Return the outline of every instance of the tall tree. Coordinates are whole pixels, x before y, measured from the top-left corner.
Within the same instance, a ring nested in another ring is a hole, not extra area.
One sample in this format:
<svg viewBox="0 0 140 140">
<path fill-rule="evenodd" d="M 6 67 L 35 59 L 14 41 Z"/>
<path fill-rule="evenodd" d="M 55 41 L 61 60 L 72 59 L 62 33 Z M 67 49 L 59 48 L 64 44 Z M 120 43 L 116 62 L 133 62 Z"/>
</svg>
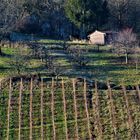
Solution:
<svg viewBox="0 0 140 140">
<path fill-rule="evenodd" d="M 1 11 L 0 17 L 1 21 L 0 19 L 0 33 L 3 33 L 4 34 L 11 31 L 14 28 L 16 28 L 16 24 L 18 20 L 19 20 L 23 17 L 25 13 L 24 12 L 24 8 L 23 10 L 22 5 L 24 1 L 25 0 L 18 1 L 20 0 L 1 0 L 0 7 L 0 13 Z"/>
<path fill-rule="evenodd" d="M 105 18 L 107 19 L 108 14 L 107 1 L 97 0 L 67 0 L 65 3 L 65 11 L 66 15 L 70 20 L 72 22 L 81 30 L 81 37 L 85 37 L 87 31 L 88 31 L 99 28 L 104 24 Z M 106 16 L 103 15 L 106 13 Z"/>
<path fill-rule="evenodd" d="M 123 29 L 125 27 L 134 28 L 132 29 L 138 30 L 138 27 L 140 22 L 139 18 L 140 14 L 140 1 L 138 0 L 108 0 L 109 7 L 110 11 L 110 20 L 111 28 L 113 27 L 119 29 Z"/>
</svg>

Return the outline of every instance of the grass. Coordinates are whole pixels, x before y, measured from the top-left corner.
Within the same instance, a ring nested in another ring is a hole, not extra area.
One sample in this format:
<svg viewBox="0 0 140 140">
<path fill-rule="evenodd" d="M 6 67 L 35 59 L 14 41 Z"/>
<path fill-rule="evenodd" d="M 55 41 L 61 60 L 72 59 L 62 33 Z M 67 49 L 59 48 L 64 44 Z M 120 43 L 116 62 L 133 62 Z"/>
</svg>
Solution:
<svg viewBox="0 0 140 140">
<path fill-rule="evenodd" d="M 85 67 L 79 68 L 73 67 L 72 63 L 71 62 L 67 56 L 68 54 L 64 52 L 64 51 L 61 47 L 58 51 L 57 45 L 56 44 L 53 48 L 52 55 L 55 56 L 56 62 L 59 62 L 63 68 L 63 75 L 61 76 L 72 77 L 79 77 L 83 76 L 83 77 L 99 79 L 104 81 L 108 79 L 116 81 L 125 81 L 129 84 L 132 84 L 139 81 L 140 77 L 139 72 L 140 74 L 140 69 L 139 67 L 137 72 L 136 72 L 134 64 L 124 65 L 126 64 L 120 63 L 120 58 L 116 55 L 110 52 L 108 46 L 101 46 L 100 48 L 100 52 L 96 51 L 96 46 L 89 45 L 85 46 L 81 45 L 79 46 L 83 49 L 89 49 L 89 52 L 85 55 L 90 58 L 90 63 Z M 17 48 L 10 48 L 6 47 L 1 49 L 4 54 L 3 56 L 0 56 L 0 78 L 3 78 L 8 76 L 9 75 L 9 71 L 14 73 L 14 68 L 7 63 L 8 62 L 14 59 L 14 56 L 19 49 Z M 44 68 L 44 64 L 38 59 L 34 59 L 30 58 L 29 62 L 30 62 L 29 66 L 27 68 L 30 74 L 31 73 L 46 73 L 48 69 Z M 30 50 L 26 48 L 19 48 L 25 53 L 23 54 L 28 54 Z M 58 41 L 48 40 L 49 43 L 50 42 L 52 41 L 53 43 L 60 42 Z M 46 41 L 47 41 L 47 40 L 43 40 Z"/>
<path fill-rule="evenodd" d="M 77 40 L 73 41 L 68 41 L 60 40 L 46 39 L 45 38 L 43 39 L 37 40 L 36 42 L 43 44 L 43 43 L 46 44 L 64 44 L 64 42 L 65 42 L 70 45 L 79 45 L 79 44 L 83 46 L 87 46 L 88 44 L 88 42 L 80 41 L 75 41 Z"/>
<path fill-rule="evenodd" d="M 139 82 L 140 76 L 140 68 L 138 69 L 138 73 L 136 73 L 135 64 L 130 64 L 126 65 L 120 61 L 120 57 L 110 52 L 108 46 L 104 46 L 100 47 L 100 51 L 98 53 L 96 46 L 82 45 L 79 46 L 83 49 L 89 49 L 89 51 L 85 56 L 90 58 L 90 63 L 85 67 L 74 67 L 71 62 L 69 58 L 65 52 L 61 47 L 58 49 L 57 45 L 55 45 L 52 51 L 51 55 L 55 56 L 55 61 L 59 62 L 63 68 L 63 72 L 62 76 L 65 80 L 65 92 L 66 112 L 64 112 L 64 104 L 62 90 L 62 84 L 57 82 L 56 82 L 53 90 L 54 94 L 54 121 L 56 133 L 56 139 L 61 140 L 65 140 L 66 134 L 66 128 L 65 123 L 64 113 L 66 113 L 68 134 L 69 139 L 76 139 L 76 130 L 75 128 L 76 124 L 75 119 L 74 98 L 72 80 L 68 77 L 85 77 L 90 79 L 96 79 L 100 81 L 100 86 L 103 87 L 107 79 L 117 83 L 118 88 L 124 81 L 124 84 L 129 85 L 133 85 Z M 140 129 L 139 125 L 140 123 L 140 109 L 138 97 L 138 91 L 134 90 L 127 90 L 127 95 L 129 107 L 127 107 L 125 98 L 122 90 L 116 90 L 112 88 L 112 95 L 115 112 L 114 111 L 117 136 L 117 138 L 121 140 L 123 139 L 125 140 L 132 139 L 133 134 L 135 131 L 135 135 L 139 135 Z M 86 96 L 87 94 L 87 106 L 89 114 L 90 130 L 92 134 L 97 138 L 95 139 L 100 139 L 99 124 L 97 117 L 98 117 L 98 112 L 99 110 L 100 122 L 103 129 L 103 134 L 102 139 L 107 140 L 116 138 L 113 128 L 112 123 L 112 112 L 110 112 L 111 107 L 111 103 L 109 94 L 108 90 L 104 89 L 98 89 L 99 100 L 99 107 L 97 111 L 96 103 L 97 103 L 95 91 L 95 87 L 90 83 L 87 87 Z M 9 92 L 9 81 L 1 84 L 0 105 L 0 138 L 4 140 L 7 135 L 7 130 L 9 129 L 9 134 L 10 139 L 14 140 L 18 139 L 19 128 L 19 103 L 18 105 L 19 97 L 19 90 L 20 82 L 16 80 L 13 80 L 11 97 L 10 110 L 9 128 L 7 127 L 7 116 Z M 43 121 L 44 139 L 53 139 L 53 133 L 52 112 L 51 108 L 52 104 L 52 96 L 51 83 L 48 79 L 44 79 L 43 92 L 44 92 L 43 99 Z M 20 132 L 21 139 L 28 140 L 30 136 L 30 90 L 31 88 L 29 79 L 23 79 L 23 85 L 21 107 L 21 134 Z M 89 139 L 85 105 L 84 97 L 86 97 L 82 94 L 86 92 L 82 91 L 84 90 L 83 82 L 77 80 L 76 87 L 76 91 L 77 113 L 78 111 L 77 118 L 79 139 L 84 140 Z M 39 140 L 41 137 L 41 89 L 41 85 L 40 81 L 35 79 L 33 82 L 33 97 L 32 110 L 33 140 Z M 14 56 L 16 55 L 19 50 L 18 48 L 10 48 L 6 47 L 2 49 L 3 54 L 0 58 L 0 78 L 8 77 L 12 73 L 14 76 L 15 72 L 14 67 L 7 62 L 14 60 Z M 37 59 L 29 57 L 29 64 L 24 70 L 30 73 L 48 73 L 48 70 L 44 67 L 44 63 Z M 130 110 L 133 121 L 133 131 L 130 127 L 128 121 L 128 109 Z M 26 48 L 20 48 L 20 51 L 22 51 L 22 55 L 29 55 L 30 49 Z M 50 43 L 51 39 L 47 42 Z M 91 95 L 92 97 L 92 104 L 91 101 Z M 54 43 L 59 41 L 53 42 Z"/>
</svg>

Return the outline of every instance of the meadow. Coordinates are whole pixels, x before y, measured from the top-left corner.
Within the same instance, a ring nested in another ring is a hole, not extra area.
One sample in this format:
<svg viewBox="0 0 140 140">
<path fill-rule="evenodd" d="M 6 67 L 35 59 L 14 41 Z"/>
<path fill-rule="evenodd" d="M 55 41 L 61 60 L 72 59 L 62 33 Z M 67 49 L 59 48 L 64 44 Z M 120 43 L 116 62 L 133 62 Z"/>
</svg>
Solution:
<svg viewBox="0 0 140 140">
<path fill-rule="evenodd" d="M 60 72 L 60 76 L 63 77 L 79 77 L 92 78 L 104 81 L 108 79 L 109 80 L 113 80 L 117 82 L 127 81 L 125 83 L 132 84 L 136 82 L 139 82 L 140 77 L 139 72 L 140 74 L 140 70 L 139 65 L 136 71 L 136 67 L 135 63 L 131 57 L 130 63 L 126 65 L 125 62 L 125 58 L 123 55 L 119 56 L 116 54 L 111 52 L 110 46 L 100 46 L 100 50 L 98 52 L 98 47 L 96 46 L 91 45 L 87 44 L 79 44 L 68 42 L 66 43 L 69 44 L 69 48 L 75 47 L 79 47 L 83 50 L 87 50 L 89 51 L 83 54 L 89 61 L 89 63 L 85 66 L 81 67 L 77 66 L 74 65 L 70 58 L 68 53 L 67 52 L 63 47 L 63 42 L 61 41 L 47 40 L 41 40 L 37 42 L 36 49 L 38 46 L 42 46 L 46 48 L 50 51 L 50 55 L 52 55 L 57 63 L 59 63 Z M 18 48 L 6 46 L 2 48 L 3 55 L 0 58 L 0 77 L 2 78 L 15 75 L 17 74 L 16 68 L 14 67 L 13 63 L 16 63 L 15 56 L 19 56 L 16 59 L 20 58 L 20 55 L 26 55 L 24 56 L 28 58 L 25 61 L 28 59 L 28 65 L 27 65 L 23 68 L 22 64 L 21 67 L 22 74 L 46 74 L 47 76 L 51 75 L 48 70 L 45 66 L 44 62 L 41 61 L 40 58 L 34 57 L 31 55 L 32 51 L 33 50 L 29 47 L 24 47 L 22 46 Z M 34 51 L 38 51 L 37 49 Z M 16 52 L 20 51 L 20 53 Z"/>
</svg>

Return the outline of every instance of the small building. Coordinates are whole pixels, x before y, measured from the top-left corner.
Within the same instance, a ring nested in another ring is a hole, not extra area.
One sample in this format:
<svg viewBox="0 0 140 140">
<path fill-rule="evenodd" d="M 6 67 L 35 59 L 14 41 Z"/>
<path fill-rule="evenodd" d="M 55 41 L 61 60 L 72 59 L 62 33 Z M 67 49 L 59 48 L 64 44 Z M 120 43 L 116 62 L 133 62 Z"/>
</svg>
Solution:
<svg viewBox="0 0 140 140">
<path fill-rule="evenodd" d="M 105 32 L 97 31 L 96 29 L 96 31 L 88 35 L 88 37 L 90 44 L 103 45 L 107 44 L 111 44 L 113 41 L 114 43 L 114 41 L 117 37 L 118 32 L 110 31 L 103 31 Z"/>
</svg>

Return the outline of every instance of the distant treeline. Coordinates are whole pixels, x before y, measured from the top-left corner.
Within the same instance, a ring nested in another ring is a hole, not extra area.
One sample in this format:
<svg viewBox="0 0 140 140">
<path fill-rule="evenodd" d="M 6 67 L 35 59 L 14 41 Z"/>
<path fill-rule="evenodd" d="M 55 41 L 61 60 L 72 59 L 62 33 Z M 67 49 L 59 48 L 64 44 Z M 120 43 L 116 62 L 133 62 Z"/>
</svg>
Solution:
<svg viewBox="0 0 140 140">
<path fill-rule="evenodd" d="M 138 33 L 140 32 L 140 0 L 11 0 L 1 0 L 0 7 L 0 30 L 1 34 L 7 34 L 13 31 L 24 33 L 41 35 L 52 38 L 66 39 L 72 36 L 76 38 L 84 38 L 90 33 L 96 29 L 101 30 L 119 30 L 125 28 L 133 28 L 134 31 Z"/>
</svg>

